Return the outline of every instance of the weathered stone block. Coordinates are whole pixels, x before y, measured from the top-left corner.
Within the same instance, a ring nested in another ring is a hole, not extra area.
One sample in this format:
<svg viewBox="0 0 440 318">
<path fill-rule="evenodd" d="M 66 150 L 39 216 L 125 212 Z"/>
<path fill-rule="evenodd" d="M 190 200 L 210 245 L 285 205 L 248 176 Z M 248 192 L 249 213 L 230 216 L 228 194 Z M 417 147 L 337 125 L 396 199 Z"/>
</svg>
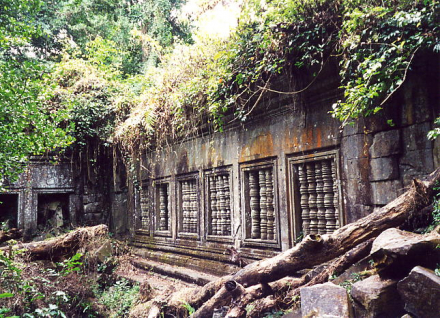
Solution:
<svg viewBox="0 0 440 318">
<path fill-rule="evenodd" d="M 417 317 L 440 317 L 440 278 L 431 270 L 420 266 L 416 266 L 407 277 L 401 280 L 397 285 L 397 289 L 405 304 L 405 310 Z"/>
<path fill-rule="evenodd" d="M 95 255 L 98 260 L 102 263 L 109 257 L 112 256 L 113 249 L 110 240 L 108 240 L 105 242 L 96 250 Z"/>
<path fill-rule="evenodd" d="M 397 288 L 400 295 L 405 303 L 405 310 L 417 317 L 440 317 L 440 277 L 436 276 L 433 271 L 419 266 L 417 266 L 411 271 L 409 275 L 398 283 Z"/>
<path fill-rule="evenodd" d="M 298 309 L 291 312 L 290 312 L 286 314 L 283 316 L 281 317 L 284 318 L 300 318 L 302 317 L 301 312 L 301 311 L 302 310 Z"/>
<path fill-rule="evenodd" d="M 370 164 L 371 170 L 370 181 L 374 181 L 393 180 L 399 178 L 399 171 L 397 162 L 396 158 L 392 157 L 385 157 L 379 158 L 371 159 Z"/>
<path fill-rule="evenodd" d="M 432 141 L 428 140 L 427 133 L 431 130 L 431 126 L 430 122 L 424 122 L 426 123 L 417 124 L 406 127 L 402 129 L 403 140 L 403 144 L 406 151 L 410 151 L 428 149 L 432 149 L 433 146 Z"/>
<path fill-rule="evenodd" d="M 403 177 L 404 187 L 408 186 L 415 177 L 419 178 L 432 172 L 435 168 L 434 162 L 433 153 L 430 149 L 426 149 L 418 151 L 406 151 L 400 159 L 400 172 Z"/>
<path fill-rule="evenodd" d="M 389 130 L 391 131 L 380 132 L 375 135 L 373 139 L 373 143 L 369 150 L 371 158 L 385 157 L 401 153 L 400 144 L 400 135 L 399 130 Z"/>
<path fill-rule="evenodd" d="M 399 196 L 403 191 L 402 185 L 400 180 L 394 180 L 392 181 L 386 181 L 372 182 L 371 184 L 373 195 L 373 203 L 379 205 L 385 205 L 387 204 Z"/>
<path fill-rule="evenodd" d="M 427 107 L 430 104 L 427 91 L 428 87 L 427 82 L 423 82 L 427 79 L 422 76 L 418 76 L 417 79 L 414 78 L 406 84 L 406 88 L 402 91 L 404 99 L 402 103 L 403 108 L 401 112 L 401 120 L 403 125 L 409 125 L 425 121 L 430 120 L 431 113 Z"/>
<path fill-rule="evenodd" d="M 433 162 L 435 167 L 439 167 L 440 165 L 440 137 L 439 137 L 435 139 L 433 145 L 433 158 L 434 162 Z"/>
<path fill-rule="evenodd" d="M 349 179 L 344 182 L 344 194 L 347 198 L 351 204 L 356 204 L 371 205 L 372 203 L 371 197 L 369 194 L 371 193 L 371 189 L 369 184 L 356 179 Z"/>
<path fill-rule="evenodd" d="M 347 223 L 351 223 L 357 221 L 357 220 L 366 216 L 372 213 L 374 208 L 370 205 L 358 204 L 354 204 L 346 208 L 346 221 Z M 370 196 L 365 196 L 367 197 L 371 200 Z"/>
<path fill-rule="evenodd" d="M 303 317 L 352 317 L 351 304 L 349 300 L 348 295 L 345 289 L 332 283 L 327 283 L 301 288 L 300 292 L 301 296 L 301 312 Z"/>
<path fill-rule="evenodd" d="M 99 202 L 95 202 L 93 203 L 85 204 L 84 207 L 84 212 L 85 214 L 92 213 L 97 213 L 101 212 L 101 206 Z"/>
<path fill-rule="evenodd" d="M 345 160 L 361 158 L 364 158 L 368 157 L 368 150 L 371 144 L 372 140 L 372 136 L 368 134 L 360 134 L 344 137 L 341 146 L 341 151 L 342 155 Z"/>
<path fill-rule="evenodd" d="M 359 317 L 371 318 L 376 317 L 400 317 L 403 312 L 403 304 L 397 292 L 397 281 L 388 279 L 382 280 L 377 274 L 362 281 L 357 282 L 352 286 L 351 295 L 354 301 L 355 315 Z"/>
<path fill-rule="evenodd" d="M 359 181 L 360 182 L 368 182 L 370 171 L 369 162 L 369 158 L 358 158 L 356 159 L 344 159 L 343 162 L 344 179 L 355 179 Z"/>
<path fill-rule="evenodd" d="M 86 213 L 88 214 L 84 214 L 84 219 L 86 223 L 91 224 L 96 224 L 101 221 L 102 215 L 101 213 Z"/>
<path fill-rule="evenodd" d="M 400 230 L 393 227 L 382 232 L 374 241 L 371 249 L 370 256 L 375 262 L 375 266 L 379 273 L 383 277 L 400 279 L 408 275 L 413 268 L 418 265 L 422 265 L 430 268 L 434 267 L 440 258 L 440 250 L 435 247 L 440 243 L 440 237 L 433 235 L 423 235 Z"/>
</svg>

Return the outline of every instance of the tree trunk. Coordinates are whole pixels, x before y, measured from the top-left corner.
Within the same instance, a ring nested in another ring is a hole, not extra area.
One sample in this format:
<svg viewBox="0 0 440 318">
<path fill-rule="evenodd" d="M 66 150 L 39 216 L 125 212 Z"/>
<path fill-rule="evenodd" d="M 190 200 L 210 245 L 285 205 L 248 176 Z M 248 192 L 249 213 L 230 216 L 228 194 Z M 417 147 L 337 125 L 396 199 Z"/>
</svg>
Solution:
<svg viewBox="0 0 440 318">
<path fill-rule="evenodd" d="M 98 225 L 96 226 L 79 228 L 63 236 L 54 238 L 46 241 L 34 242 L 22 244 L 18 246 L 21 249 L 25 249 L 29 259 L 34 260 L 48 259 L 49 260 L 57 260 L 71 256 L 80 248 L 92 239 L 96 237 L 105 235 L 108 233 L 108 229 L 106 225 Z"/>
<path fill-rule="evenodd" d="M 260 314 L 270 311 L 275 305 L 282 305 L 273 299 L 281 299 L 283 306 L 289 307 L 295 300 L 299 294 L 300 287 L 309 286 L 322 283 L 327 281 L 331 275 L 342 273 L 353 264 L 359 261 L 368 255 L 372 246 L 373 238 L 362 243 L 342 256 L 321 267 L 321 269 L 317 274 L 309 273 L 300 278 L 285 277 L 275 282 L 268 284 L 260 284 L 247 288 L 243 296 L 239 299 L 234 299 L 233 305 L 231 306 L 227 316 L 229 318 L 240 318 L 246 316 L 246 306 L 256 300 L 269 296 L 269 299 L 260 302 L 260 306 L 256 306 L 252 311 L 255 316 L 259 310 Z M 275 294 L 283 296 L 278 298 L 270 297 Z M 268 308 L 269 305 L 273 307 Z M 269 286 L 266 288 L 263 286 Z M 264 309 L 262 306 L 264 303 Z"/>
</svg>

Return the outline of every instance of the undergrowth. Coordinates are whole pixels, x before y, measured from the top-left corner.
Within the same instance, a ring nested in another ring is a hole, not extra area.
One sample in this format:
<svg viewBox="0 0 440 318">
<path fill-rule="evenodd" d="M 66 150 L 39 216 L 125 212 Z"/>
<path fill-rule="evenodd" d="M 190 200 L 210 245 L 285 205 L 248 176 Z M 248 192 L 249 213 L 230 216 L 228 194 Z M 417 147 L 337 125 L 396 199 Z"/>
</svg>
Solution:
<svg viewBox="0 0 440 318">
<path fill-rule="evenodd" d="M 44 261 L 30 261 L 22 250 L 10 249 L 6 252 L 0 250 L 0 318 L 13 317 L 33 318 L 38 317 L 127 317 L 131 307 L 136 304 L 139 292 L 139 286 L 124 280 L 117 280 L 113 274 L 114 269 L 118 263 L 118 255 L 126 254 L 126 247 L 117 241 L 111 241 L 107 238 L 100 237 L 91 241 L 77 253 L 58 262 Z M 100 261 L 95 254 L 98 248 L 109 243 L 112 247 L 112 254 Z"/>
</svg>

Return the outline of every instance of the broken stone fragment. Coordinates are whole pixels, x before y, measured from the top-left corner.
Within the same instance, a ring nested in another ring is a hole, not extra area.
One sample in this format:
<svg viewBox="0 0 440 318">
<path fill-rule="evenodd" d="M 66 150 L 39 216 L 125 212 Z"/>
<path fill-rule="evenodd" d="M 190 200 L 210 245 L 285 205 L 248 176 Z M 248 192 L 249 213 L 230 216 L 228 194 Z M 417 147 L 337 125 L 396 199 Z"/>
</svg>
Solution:
<svg viewBox="0 0 440 318">
<path fill-rule="evenodd" d="M 355 283 L 352 287 L 351 293 L 354 303 L 355 316 L 368 318 L 377 317 L 400 317 L 400 315 L 404 313 L 403 308 L 403 304 L 397 292 L 397 281 L 390 279 L 381 279 L 379 275 L 375 275 L 363 280 Z"/>
<path fill-rule="evenodd" d="M 96 251 L 95 254 L 96 258 L 100 263 L 104 263 L 106 260 L 108 258 L 112 256 L 113 250 L 112 245 L 110 240 L 106 240 Z"/>
<path fill-rule="evenodd" d="M 426 235 L 421 235 L 392 228 L 386 230 L 379 235 L 373 243 L 372 249 L 370 254 L 375 263 L 375 266 L 381 276 L 383 277 L 400 279 L 406 276 L 415 266 L 420 265 L 432 268 L 440 261 L 440 249 L 435 248 L 440 242 L 440 234 L 434 231 Z"/>
<path fill-rule="evenodd" d="M 436 276 L 433 271 L 419 266 L 417 266 L 411 271 L 409 275 L 398 283 L 397 288 L 398 292 L 405 303 L 405 310 L 417 317 L 424 318 L 440 317 L 440 277 Z"/>
<path fill-rule="evenodd" d="M 323 284 L 320 284 L 308 287 L 301 288 L 300 292 L 301 296 L 301 309 L 302 317 L 352 317 L 352 313 L 351 304 L 347 293 L 345 289 L 332 283 L 327 283 Z"/>
</svg>

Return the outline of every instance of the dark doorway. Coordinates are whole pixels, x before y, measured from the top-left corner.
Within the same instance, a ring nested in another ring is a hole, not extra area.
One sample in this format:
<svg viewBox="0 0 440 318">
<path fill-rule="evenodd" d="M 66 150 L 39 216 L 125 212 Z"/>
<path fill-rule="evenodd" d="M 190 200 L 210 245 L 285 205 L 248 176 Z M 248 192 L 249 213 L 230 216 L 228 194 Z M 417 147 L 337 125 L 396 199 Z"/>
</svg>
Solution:
<svg viewBox="0 0 440 318">
<path fill-rule="evenodd" d="M 13 228 L 17 228 L 18 206 L 18 194 L 0 194 L 0 227 Z"/>
<path fill-rule="evenodd" d="M 69 195 L 64 193 L 53 193 L 49 194 L 38 194 L 38 208 L 37 223 L 39 228 L 41 229 L 49 227 L 52 228 L 57 228 L 64 227 L 70 225 L 69 214 Z"/>
</svg>

